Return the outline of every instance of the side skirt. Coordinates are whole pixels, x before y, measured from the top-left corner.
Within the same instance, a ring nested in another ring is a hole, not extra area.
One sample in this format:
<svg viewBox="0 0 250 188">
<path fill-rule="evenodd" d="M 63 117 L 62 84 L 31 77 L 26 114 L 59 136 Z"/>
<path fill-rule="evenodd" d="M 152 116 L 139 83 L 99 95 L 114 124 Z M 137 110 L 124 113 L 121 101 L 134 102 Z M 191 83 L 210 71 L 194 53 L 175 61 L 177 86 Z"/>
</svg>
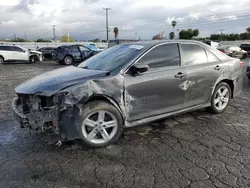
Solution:
<svg viewBox="0 0 250 188">
<path fill-rule="evenodd" d="M 182 114 L 188 112 L 197 110 L 203 108 L 209 107 L 210 105 L 210 103 L 206 103 L 206 104 L 199 105 L 183 109 L 182 109 L 178 111 L 170 112 L 171 113 L 162 114 L 155 116 L 145 118 L 129 122 L 125 120 L 125 127 L 132 127 L 148 123 L 158 120 L 159 120 L 172 116 Z"/>
</svg>

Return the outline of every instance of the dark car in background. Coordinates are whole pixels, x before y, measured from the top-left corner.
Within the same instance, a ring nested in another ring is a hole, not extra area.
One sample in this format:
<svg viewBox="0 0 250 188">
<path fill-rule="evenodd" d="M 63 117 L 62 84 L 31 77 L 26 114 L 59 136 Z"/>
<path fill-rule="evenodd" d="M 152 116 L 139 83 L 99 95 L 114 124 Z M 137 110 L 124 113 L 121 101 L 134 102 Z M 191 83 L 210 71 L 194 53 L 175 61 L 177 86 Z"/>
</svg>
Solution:
<svg viewBox="0 0 250 188">
<path fill-rule="evenodd" d="M 38 48 L 40 49 L 36 50 L 42 52 L 42 56 L 43 60 L 52 60 L 53 58 L 53 53 L 56 48 L 52 47 L 41 47 L 43 48 Z"/>
<path fill-rule="evenodd" d="M 94 50 L 87 47 L 83 45 L 64 45 L 66 46 L 61 46 L 55 49 L 53 55 L 53 59 L 57 61 L 61 64 L 66 65 L 70 65 L 78 63 L 76 62 L 81 62 L 91 57 L 100 52 L 99 50 Z"/>
<path fill-rule="evenodd" d="M 245 59 L 247 56 L 247 52 L 239 47 L 237 46 L 223 45 L 225 46 L 221 46 L 217 48 L 220 51 L 231 57 L 233 57 L 241 59 Z"/>
<path fill-rule="evenodd" d="M 243 65 L 239 59 L 232 58 L 207 45 L 197 41 L 165 41 L 157 41 L 121 44 L 107 49 L 82 63 L 78 66 L 71 66 L 48 72 L 29 80 L 14 89 L 18 96 L 13 99 L 12 106 L 16 118 L 22 127 L 53 131 L 58 134 L 60 139 L 81 139 L 89 147 L 102 147 L 112 144 L 118 140 L 122 133 L 124 127 L 130 127 L 147 123 L 185 112 L 207 107 L 214 113 L 222 113 L 228 107 L 230 100 L 241 92 L 243 79 Z"/>
<path fill-rule="evenodd" d="M 250 43 L 247 44 L 246 42 L 245 44 L 241 44 L 240 47 L 242 49 L 246 51 L 249 56 L 250 54 Z"/>
</svg>

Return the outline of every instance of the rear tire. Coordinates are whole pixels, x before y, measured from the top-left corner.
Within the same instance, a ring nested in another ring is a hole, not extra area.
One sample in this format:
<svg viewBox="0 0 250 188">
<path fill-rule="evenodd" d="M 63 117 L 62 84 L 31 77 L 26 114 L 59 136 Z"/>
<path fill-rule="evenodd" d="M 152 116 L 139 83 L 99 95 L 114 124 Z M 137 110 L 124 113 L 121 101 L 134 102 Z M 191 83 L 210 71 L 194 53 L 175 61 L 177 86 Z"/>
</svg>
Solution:
<svg viewBox="0 0 250 188">
<path fill-rule="evenodd" d="M 65 56 L 63 60 L 63 63 L 66 65 L 72 65 L 73 63 L 73 58 L 70 56 Z"/>
<path fill-rule="evenodd" d="M 3 64 L 4 64 L 4 60 L 3 57 L 0 57 L 0 65 Z"/>
<path fill-rule="evenodd" d="M 220 82 L 216 87 L 213 93 L 211 100 L 211 107 L 209 109 L 212 113 L 217 114 L 224 112 L 228 106 L 232 95 L 231 94 L 231 90 L 230 86 L 226 83 L 224 82 Z"/>
<path fill-rule="evenodd" d="M 96 147 L 94 148 L 104 147 L 115 143 L 120 137 L 122 133 L 123 129 L 123 120 L 121 115 L 117 109 L 112 105 L 104 101 L 93 101 L 86 104 L 83 109 L 79 119 L 79 126 L 78 130 L 80 131 L 81 138 L 83 142 L 83 144 L 87 146 L 88 147 Z"/>
</svg>

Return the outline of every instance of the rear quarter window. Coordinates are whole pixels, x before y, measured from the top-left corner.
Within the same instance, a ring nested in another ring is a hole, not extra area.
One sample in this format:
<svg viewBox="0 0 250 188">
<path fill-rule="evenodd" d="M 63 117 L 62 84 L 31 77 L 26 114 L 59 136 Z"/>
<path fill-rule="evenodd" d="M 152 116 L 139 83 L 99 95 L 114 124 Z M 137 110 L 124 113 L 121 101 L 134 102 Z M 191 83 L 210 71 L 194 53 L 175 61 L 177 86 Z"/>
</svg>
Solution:
<svg viewBox="0 0 250 188">
<path fill-rule="evenodd" d="M 200 46 L 196 44 L 181 44 L 182 54 L 184 65 L 191 65 L 207 63 L 207 56 L 205 50 L 205 49 Z"/>
</svg>

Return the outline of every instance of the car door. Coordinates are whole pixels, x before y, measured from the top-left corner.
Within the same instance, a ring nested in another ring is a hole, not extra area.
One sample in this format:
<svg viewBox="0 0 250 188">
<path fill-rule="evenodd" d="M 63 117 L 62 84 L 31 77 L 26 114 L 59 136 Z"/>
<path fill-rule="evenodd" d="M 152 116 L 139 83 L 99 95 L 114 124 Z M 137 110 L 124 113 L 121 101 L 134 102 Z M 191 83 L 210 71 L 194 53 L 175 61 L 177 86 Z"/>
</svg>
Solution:
<svg viewBox="0 0 250 188">
<path fill-rule="evenodd" d="M 128 114 L 129 114 L 128 121 L 138 120 L 142 118 L 147 117 L 158 115 L 178 110 L 183 109 L 185 92 L 181 84 L 186 80 L 186 76 L 185 69 L 180 66 L 180 59 L 179 48 L 177 43 L 169 43 L 167 44 L 161 44 L 152 48 L 143 55 L 135 64 L 137 66 L 144 65 L 144 64 L 149 66 L 148 71 L 140 74 L 134 75 L 129 72 L 134 66 L 131 67 L 124 76 L 125 94 L 125 100 L 127 104 Z"/>
<path fill-rule="evenodd" d="M 14 60 L 14 54 L 12 50 L 12 47 L 10 46 L 0 46 L 0 55 L 3 56 L 5 61 L 9 61 Z"/>
<path fill-rule="evenodd" d="M 217 58 L 211 51 L 205 49 L 201 46 L 197 44 L 187 43 L 180 44 L 181 48 L 181 52 L 183 65 L 186 68 L 187 78 L 185 85 L 186 85 L 184 107 L 186 108 L 207 103 L 210 101 L 210 97 L 214 86 L 216 82 L 220 76 L 223 70 L 228 67 L 226 62 L 225 64 Z"/>
<path fill-rule="evenodd" d="M 18 61 L 19 60 L 24 61 L 28 61 L 29 59 L 28 54 L 29 52 L 21 48 L 16 46 L 12 46 L 12 48 L 14 56 L 14 60 Z"/>
<path fill-rule="evenodd" d="M 81 53 L 77 45 L 73 45 L 75 46 L 70 46 L 69 49 L 69 54 L 72 55 L 75 61 L 81 61 Z"/>
<path fill-rule="evenodd" d="M 81 53 L 81 59 L 84 60 L 90 57 L 91 55 L 91 50 L 84 46 L 79 46 L 79 49 Z"/>
</svg>

